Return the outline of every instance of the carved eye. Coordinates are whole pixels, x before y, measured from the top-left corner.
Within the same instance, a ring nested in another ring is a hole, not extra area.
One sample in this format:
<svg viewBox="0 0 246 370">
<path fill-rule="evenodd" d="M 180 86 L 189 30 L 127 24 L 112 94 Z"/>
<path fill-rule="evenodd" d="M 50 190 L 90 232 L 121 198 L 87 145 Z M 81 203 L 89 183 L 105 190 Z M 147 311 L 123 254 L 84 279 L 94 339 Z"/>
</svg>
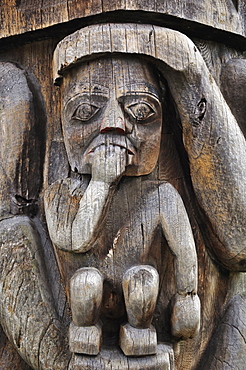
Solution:
<svg viewBox="0 0 246 370">
<path fill-rule="evenodd" d="M 148 104 L 145 102 L 138 102 L 127 107 L 127 111 L 131 114 L 136 121 L 144 121 L 146 120 L 154 114 L 155 114 L 155 112 L 153 108 Z"/>
<path fill-rule="evenodd" d="M 88 121 L 97 113 L 99 109 L 97 106 L 87 103 L 82 103 L 82 104 L 78 106 L 78 107 L 75 111 L 72 116 L 73 119 L 76 119 L 82 121 Z"/>
</svg>

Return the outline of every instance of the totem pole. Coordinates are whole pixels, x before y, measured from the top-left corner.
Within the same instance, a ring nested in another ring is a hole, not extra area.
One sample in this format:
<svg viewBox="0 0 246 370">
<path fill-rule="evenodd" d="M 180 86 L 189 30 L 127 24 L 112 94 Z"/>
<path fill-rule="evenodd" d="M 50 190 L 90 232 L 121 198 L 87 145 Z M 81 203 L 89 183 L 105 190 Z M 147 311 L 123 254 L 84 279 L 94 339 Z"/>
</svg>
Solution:
<svg viewBox="0 0 246 370">
<path fill-rule="evenodd" d="M 38 23 L 38 12 L 33 15 L 37 22 L 33 30 L 19 28 L 1 36 L 4 52 L 0 54 L 0 119 L 1 141 L 0 217 L 0 369 L 42 370 L 119 369 L 165 369 L 176 370 L 244 369 L 246 358 L 246 188 L 245 96 L 246 66 L 243 52 L 246 47 L 245 9 L 243 3 L 218 0 L 218 14 L 208 0 L 197 10 L 195 2 L 185 1 L 180 9 L 177 2 L 147 5 L 142 1 L 137 5 L 87 4 L 87 11 L 81 3 L 67 5 L 66 19 L 62 2 L 48 6 L 32 5 L 41 12 L 43 23 Z M 20 3 L 15 5 L 18 14 L 29 8 Z M 16 14 L 6 4 L 1 14 Z M 47 17 L 56 6 L 59 11 L 52 19 Z"/>
</svg>

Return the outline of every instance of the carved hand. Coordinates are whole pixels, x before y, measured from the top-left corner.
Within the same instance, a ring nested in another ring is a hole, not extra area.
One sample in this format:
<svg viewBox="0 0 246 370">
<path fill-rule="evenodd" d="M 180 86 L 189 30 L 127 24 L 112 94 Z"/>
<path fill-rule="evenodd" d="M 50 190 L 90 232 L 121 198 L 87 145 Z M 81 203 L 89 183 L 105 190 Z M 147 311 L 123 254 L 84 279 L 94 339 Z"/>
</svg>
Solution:
<svg viewBox="0 0 246 370">
<path fill-rule="evenodd" d="M 171 319 L 172 331 L 173 336 L 180 338 L 191 338 L 195 336 L 198 332 L 200 327 L 200 301 L 198 295 L 192 293 L 188 294 L 181 294 L 177 293 L 174 298 L 172 313 Z"/>
<path fill-rule="evenodd" d="M 124 174 L 126 166 L 127 157 L 126 153 L 126 149 L 121 147 L 117 145 L 112 145 L 104 146 L 106 145 L 101 145 L 95 149 L 90 155 L 91 159 L 92 173 L 92 181 L 103 182 L 109 184 L 109 185 L 117 180 Z"/>
<path fill-rule="evenodd" d="M 103 226 L 103 221 L 112 192 L 110 189 L 110 185 L 121 177 L 125 171 L 126 165 L 126 149 L 116 145 L 99 145 L 91 154 L 92 178 L 88 187 L 80 202 L 79 210 L 74 220 L 72 228 L 72 249 L 76 252 L 83 253 L 89 250 L 92 246 L 98 234 Z"/>
<path fill-rule="evenodd" d="M 80 182 L 69 179 L 51 185 L 46 191 L 45 200 L 46 217 L 48 221 L 50 235 L 52 240 L 60 249 L 71 250 L 84 253 L 90 249 L 98 233 L 103 225 L 102 222 L 109 203 L 110 197 L 113 193 L 113 188 L 110 190 L 110 185 L 118 180 L 125 172 L 127 158 L 126 149 L 119 146 L 108 145 L 110 146 L 101 145 L 89 154 L 92 168 L 92 178 L 85 192 L 75 191 L 75 189 L 79 189 Z M 79 203 L 78 208 L 73 205 Z M 70 199 L 69 203 L 64 199 Z M 59 212 L 56 211 L 59 207 Z M 60 210 L 59 205 L 62 207 Z"/>
</svg>

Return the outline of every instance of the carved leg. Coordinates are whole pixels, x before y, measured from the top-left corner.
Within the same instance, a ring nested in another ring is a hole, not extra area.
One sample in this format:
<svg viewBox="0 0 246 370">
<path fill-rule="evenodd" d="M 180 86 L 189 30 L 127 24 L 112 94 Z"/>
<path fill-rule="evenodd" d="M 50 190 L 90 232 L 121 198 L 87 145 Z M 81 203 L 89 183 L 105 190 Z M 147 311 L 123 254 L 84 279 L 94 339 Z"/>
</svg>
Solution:
<svg viewBox="0 0 246 370">
<path fill-rule="evenodd" d="M 155 328 L 151 324 L 155 308 L 158 293 L 159 283 L 159 276 L 156 270 L 150 266 L 145 265 L 143 266 L 136 266 L 129 269 L 123 276 L 123 289 L 128 319 L 129 323 L 121 327 L 120 334 L 120 347 L 126 356 L 137 356 L 155 354 L 157 351 L 157 337 Z"/>
<path fill-rule="evenodd" d="M 73 321 L 70 325 L 69 332 L 69 344 L 71 352 L 93 355 L 97 355 L 100 351 L 102 334 L 100 325 L 98 322 L 99 312 L 102 299 L 103 283 L 103 279 L 101 274 L 96 268 L 81 268 L 74 274 L 70 281 L 70 297 L 72 316 Z"/>
</svg>

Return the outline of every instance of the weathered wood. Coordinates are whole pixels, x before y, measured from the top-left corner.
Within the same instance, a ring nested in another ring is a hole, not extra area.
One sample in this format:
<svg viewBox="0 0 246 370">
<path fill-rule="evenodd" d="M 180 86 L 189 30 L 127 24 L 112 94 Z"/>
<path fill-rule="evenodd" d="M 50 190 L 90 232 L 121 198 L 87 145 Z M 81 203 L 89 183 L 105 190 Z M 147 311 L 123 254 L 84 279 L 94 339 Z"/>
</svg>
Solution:
<svg viewBox="0 0 246 370">
<path fill-rule="evenodd" d="M 199 201 L 209 218 L 213 228 L 222 245 L 218 242 L 214 248 L 216 253 L 217 248 L 224 264 L 233 269 L 242 269 L 240 261 L 244 260 L 245 248 L 245 236 L 241 231 L 244 227 L 240 224 L 245 222 L 245 192 L 244 188 L 245 164 L 240 161 L 245 150 L 245 140 L 220 91 L 215 82 L 211 83 L 211 77 L 202 58 L 198 55 L 197 50 L 187 38 L 179 33 L 161 28 L 141 25 L 136 27 L 128 25 L 97 26 L 76 32 L 69 40 L 70 48 L 74 53 L 66 53 L 66 39 L 60 43 L 55 53 L 54 73 L 61 72 L 68 67 L 79 62 L 81 58 L 89 54 L 99 54 L 105 46 L 105 51 L 128 53 L 138 53 L 152 56 L 165 63 L 159 67 L 164 70 L 171 91 L 178 107 L 183 124 L 184 136 L 184 142 L 189 156 L 191 167 L 191 176 L 194 188 Z M 88 35 L 92 28 L 95 33 L 96 43 L 91 40 L 89 49 L 83 49 L 78 41 L 84 32 Z M 204 189 L 209 181 L 211 192 L 208 197 Z M 224 185 L 234 183 L 238 191 L 235 198 L 235 186 L 225 187 Z M 194 77 L 200 89 L 194 90 Z M 125 35 L 124 39 L 120 38 L 118 43 L 119 35 Z M 171 48 L 174 42 L 177 49 Z M 176 54 L 179 48 L 181 54 Z M 132 40 L 139 40 L 138 44 Z M 234 197 L 234 204 L 230 201 Z M 204 112 L 200 107 L 202 103 Z M 173 43 L 169 42 L 173 37 Z M 194 67 L 188 69 L 188 65 Z M 234 221 L 231 225 L 231 217 Z M 216 204 L 216 211 L 213 210 Z M 229 162 L 225 161 L 225 156 Z"/>
<path fill-rule="evenodd" d="M 36 113 L 34 107 L 34 99 L 27 76 L 24 70 L 11 63 L 0 62 L 0 113 L 1 117 L 0 136 L 0 147 L 1 168 L 0 187 L 0 219 L 7 217 L 12 214 L 24 213 L 35 214 L 36 203 L 39 189 L 41 185 L 41 152 L 40 147 L 43 134 L 43 130 L 41 127 L 42 107 L 40 107 L 40 116 L 35 123 Z"/>
<path fill-rule="evenodd" d="M 69 346 L 71 352 L 88 354 L 93 355 L 97 355 L 100 351 L 102 336 L 101 326 L 97 323 L 102 299 L 103 287 L 103 281 L 101 273 L 96 269 L 90 267 L 88 268 L 84 267 L 76 271 L 70 281 L 70 303 L 73 321 L 70 325 L 69 332 Z"/>
<path fill-rule="evenodd" d="M 245 107 L 244 103 L 245 99 L 245 89 L 246 63 L 246 59 L 231 59 L 226 63 L 222 66 L 221 77 L 221 88 L 224 96 L 226 100 L 244 135 L 246 138 Z"/>
<path fill-rule="evenodd" d="M 104 12 L 110 12 L 121 11 L 120 16 L 124 18 L 124 12 L 141 11 L 152 12 L 148 15 L 153 23 L 154 16 L 159 14 L 172 16 L 206 25 L 238 34 L 245 35 L 245 9 L 244 0 L 238 0 L 236 6 L 232 0 L 218 0 L 214 1 L 210 0 L 197 4 L 196 0 L 190 1 L 162 1 L 154 0 L 150 1 L 140 0 L 136 2 L 119 0 L 115 2 L 107 0 L 92 0 L 85 2 L 81 2 L 77 0 L 71 0 L 67 1 L 61 0 L 45 1 L 37 0 L 30 2 L 23 0 L 17 2 L 4 0 L 1 4 L 1 19 L 2 27 L 0 37 L 6 37 L 41 29 L 58 24 L 62 22 L 67 22 L 80 17 L 81 18 L 98 15 Z"/>
<path fill-rule="evenodd" d="M 0 261 L 1 265 L 1 304 L 0 308 L 1 316 L 0 315 L 1 323 L 6 334 L 26 362 L 34 369 L 45 368 L 52 368 L 62 369 L 68 365 L 70 355 L 68 351 L 68 345 L 66 335 L 66 330 L 62 327 L 54 306 L 52 297 L 47 284 L 47 278 L 40 248 L 39 236 L 34 225 L 30 221 L 27 216 L 18 216 L 0 221 L 1 249 Z"/>
<path fill-rule="evenodd" d="M 231 364 L 235 368 L 243 369 L 245 358 L 245 336 L 246 332 L 245 317 L 246 317 L 245 304 L 246 296 L 245 298 L 245 291 L 243 294 L 237 295 L 231 299 L 225 309 L 225 313 L 221 321 L 216 329 L 211 342 L 199 366 L 202 369 L 224 368 Z M 230 350 L 230 346 L 234 348 L 234 351 Z M 215 345 L 219 342 L 219 346 Z M 238 330 L 239 326 L 241 330 Z"/>
<path fill-rule="evenodd" d="M 125 303 L 127 312 L 128 324 L 121 326 L 119 340 L 120 347 L 126 356 L 139 356 L 152 354 L 156 354 L 157 350 L 157 337 L 155 328 L 151 324 L 154 314 L 159 287 L 159 277 L 157 272 L 153 267 L 145 265 L 131 267 L 124 275 L 122 283 Z"/>
<path fill-rule="evenodd" d="M 180 29 L 180 20 L 185 19 L 196 29 L 195 21 L 232 32 L 244 34 L 245 5 L 240 1 L 197 4 L 193 2 L 131 3 L 100 3 L 95 0 L 89 3 L 50 1 L 27 3 L 4 3 L 1 11 L 4 16 L 11 5 L 8 22 L 17 15 L 19 21 L 9 24 L 8 35 L 44 28 L 49 40 L 38 41 L 0 53 L 1 161 L 4 170 L 0 182 L 1 227 L 0 268 L 0 317 L 3 328 L 9 339 L 0 331 L 0 369 L 27 369 L 11 347 L 13 343 L 19 353 L 32 368 L 107 369 L 208 369 L 229 367 L 243 369 L 245 365 L 245 276 L 240 271 L 245 271 L 245 142 L 238 125 L 244 130 L 244 60 L 235 42 L 235 49 L 203 40 L 194 40 L 197 47 L 181 33 L 161 27 L 135 24 L 106 24 L 87 27 L 63 40 L 56 49 L 54 71 L 57 77 L 64 77 L 60 88 L 53 87 L 51 79 L 52 54 L 59 39 L 72 28 L 95 22 L 97 18 L 86 18 L 105 11 L 97 20 L 105 22 L 113 9 L 143 9 L 146 14 L 137 19 L 161 25 L 169 19 L 164 14 L 172 16 L 172 28 Z M 120 326 L 133 338 L 131 351 L 126 354 L 131 356 L 140 342 L 138 355 L 148 352 L 155 339 L 145 341 L 150 332 L 140 340 L 140 330 L 129 327 L 122 285 L 124 275 L 129 268 L 151 265 L 158 271 L 160 279 L 157 302 L 151 321 L 158 339 L 157 354 L 130 358 L 116 349 L 124 334 L 119 334 Z M 85 301 L 81 283 L 78 296 L 69 293 L 69 281 L 80 267 L 96 268 L 103 275 L 98 296 Z M 97 335 L 96 350 L 83 349 L 83 342 L 95 344 L 91 334 L 99 317 L 102 322 L 102 344 L 100 348 L 101 334 Z M 84 312 L 75 326 L 66 307 L 70 303 L 74 323 L 79 316 L 73 309 L 73 304 Z M 61 21 L 56 33 L 49 35 L 47 27 Z M 136 146 L 136 140 L 142 132 L 145 136 L 145 146 Z M 49 236 L 39 221 L 46 223 L 55 248 L 53 253 Z M 94 144 L 89 143 L 87 154 L 84 150 L 88 137 L 93 138 Z M 81 17 L 77 24 L 66 25 L 66 21 Z M 87 309 L 93 302 L 97 298 L 96 310 Z M 42 207 L 45 199 L 46 218 Z M 160 130 L 152 130 L 155 122 Z M 46 139 L 44 135 L 45 123 L 47 127 Z"/>
<path fill-rule="evenodd" d="M 173 308 L 171 320 L 172 322 L 172 333 L 174 337 L 185 338 L 189 338 L 195 336 L 199 332 L 200 326 L 200 301 L 197 295 L 193 293 L 186 295 L 177 294 L 173 299 Z"/>
<path fill-rule="evenodd" d="M 90 267 L 88 269 L 87 267 L 77 270 L 70 281 L 70 302 L 73 320 L 74 324 L 77 326 L 88 326 L 92 325 L 96 323 L 98 319 L 99 313 L 102 297 L 103 281 L 101 273 L 97 270 Z"/>
<path fill-rule="evenodd" d="M 187 121 L 186 117 L 190 117 L 191 122 L 193 126 L 192 133 L 194 143 L 192 146 L 192 141 L 188 141 L 185 135 L 190 135 L 189 130 L 184 131 L 184 138 L 192 166 L 192 160 L 195 164 L 196 159 L 200 159 L 203 148 L 208 138 L 203 121 L 204 117 L 209 117 L 207 99 L 208 95 L 212 99 L 218 99 L 220 90 L 216 91 L 216 85 L 212 91 L 206 82 L 206 75 L 210 82 L 211 78 L 208 72 L 204 73 L 206 70 L 205 62 L 196 55 L 197 51 L 184 37 L 175 32 L 156 28 L 151 28 L 147 26 L 141 26 L 135 27 L 131 25 L 121 26 L 123 25 L 109 26 L 101 26 L 91 27 L 89 33 L 86 29 L 78 32 L 68 39 L 59 44 L 55 57 L 54 71 L 60 70 L 63 75 L 63 69 L 79 63 L 81 58 L 87 55 L 95 55 L 107 51 L 114 52 L 137 53 L 151 55 L 163 61 L 168 65 L 168 69 L 163 65 L 158 67 L 163 70 L 169 84 L 170 89 L 173 93 L 174 99 L 176 95 L 175 89 L 177 85 L 178 100 L 176 101 L 184 126 L 184 130 Z M 187 257 L 179 257 L 182 264 L 178 262 L 176 275 L 177 279 L 177 286 L 179 293 L 174 301 L 174 305 L 172 315 L 172 334 L 177 337 L 183 337 L 188 338 L 196 335 L 199 328 L 199 322 L 200 304 L 196 292 L 196 283 L 191 280 L 186 280 L 189 275 L 187 268 L 190 255 L 187 251 Z M 225 264 L 228 265 L 227 260 L 232 257 L 227 257 L 226 253 L 233 253 L 242 261 L 244 254 L 242 243 L 235 240 L 235 244 L 239 245 L 242 250 L 241 255 L 238 255 L 238 252 L 233 252 L 231 241 L 226 241 L 229 225 L 236 231 L 237 228 L 232 224 L 228 217 L 226 218 L 229 222 L 224 228 L 220 218 L 225 209 L 221 212 L 211 208 L 209 201 L 210 195 L 205 193 L 203 189 L 202 195 L 205 195 L 204 201 L 201 200 L 203 208 L 207 211 L 210 210 L 209 214 L 212 221 L 214 218 L 214 224 L 223 228 L 219 232 L 219 237 L 222 241 L 221 235 L 225 233 L 224 241 L 226 248 L 220 256 Z M 170 235 L 167 229 L 167 224 L 170 229 L 170 220 L 168 221 L 168 217 L 164 206 L 163 215 L 162 226 L 170 248 L 178 258 L 179 252 L 172 244 L 173 230 Z M 194 86 L 194 76 L 201 79 L 198 84 L 199 88 L 204 90 L 203 95 L 201 94 L 200 100 L 194 96 L 194 91 L 187 94 L 187 86 L 189 86 L 189 75 L 193 76 L 190 84 L 191 92 Z M 216 187 L 225 179 L 219 177 L 220 169 L 215 167 L 223 165 L 223 161 L 213 161 L 216 174 Z M 169 41 L 173 37 L 177 46 L 180 42 L 180 55 L 182 55 L 182 60 L 177 59 L 177 48 L 173 54 L 172 46 L 174 41 Z M 194 175 L 191 171 L 191 176 L 194 186 L 198 180 L 200 186 L 203 182 L 203 177 L 198 178 L 194 163 Z M 91 46 L 87 49 L 86 45 L 82 46 L 79 42 L 83 37 L 84 32 L 91 41 L 86 44 Z M 240 223 L 245 219 L 240 213 L 237 205 L 234 210 L 237 214 L 236 221 Z M 239 153 L 232 158 L 238 158 L 242 157 L 243 140 L 241 143 L 236 149 Z M 182 85 L 179 84 L 184 77 L 184 84 L 185 88 L 184 93 L 186 95 L 183 101 L 179 101 L 182 94 Z M 212 196 L 213 203 L 223 208 L 225 202 L 219 197 L 216 202 Z M 228 111 L 224 116 L 233 123 L 233 117 L 229 116 L 231 115 L 224 102 L 224 109 Z M 64 91 L 69 91 L 69 84 L 66 83 L 68 76 L 65 72 L 64 82 L 65 86 Z M 230 177 L 231 170 L 224 167 L 223 174 Z M 242 210 L 244 209 L 243 200 L 239 195 L 238 201 Z M 232 123 L 233 128 L 237 133 L 236 137 L 240 137 L 240 131 L 238 131 L 237 126 Z M 241 176 L 241 174 L 235 166 L 233 176 Z M 192 61 L 195 71 L 186 67 Z M 151 204 L 152 210 L 154 202 L 149 200 L 151 199 L 146 200 L 146 204 Z M 186 102 L 188 102 L 188 110 L 183 114 L 183 110 L 186 106 Z M 167 200 L 160 199 L 160 204 L 165 205 Z M 147 219 L 154 221 L 153 213 L 150 217 L 146 215 Z M 168 215 L 175 215 L 174 210 L 169 210 Z M 198 199 L 201 192 L 195 186 L 195 191 L 197 191 Z M 225 157 L 224 147 L 222 147 L 221 156 Z M 236 268 L 243 269 L 241 261 Z M 215 119 L 220 121 L 219 110 Z M 226 149 L 227 157 L 231 155 L 229 149 Z M 122 128 L 118 122 L 116 127 L 121 131 Z M 181 237 L 178 238 L 179 251 L 180 247 Z M 235 266 L 230 260 L 230 265 L 234 270 Z M 190 243 L 186 243 L 186 247 L 180 249 L 184 251 Z M 115 112 L 114 115 L 110 120 L 115 122 Z M 76 80 L 78 81 L 82 75 L 77 75 Z M 88 228 L 91 230 L 98 228 L 94 226 Z M 240 230 L 238 236 L 244 238 Z M 119 76 L 125 72 L 123 67 Z M 69 46 L 69 53 L 67 53 L 67 42 Z M 92 87 L 94 82 L 92 78 L 90 85 Z M 210 153 L 214 152 L 210 144 Z M 230 202 L 227 193 L 227 205 Z M 137 225 L 137 220 L 134 220 L 133 225 Z M 204 72 L 200 78 L 200 70 Z M 82 77 L 83 84 L 87 82 Z M 220 195 L 225 199 L 225 193 Z M 201 140 L 200 135 L 206 136 Z M 72 89 L 73 95 L 77 92 Z M 228 148 L 231 144 L 226 142 Z M 184 271 L 182 266 L 185 266 L 186 272 Z M 177 78 L 176 71 L 178 71 L 179 75 Z M 210 123 L 205 125 L 210 128 Z M 245 191 L 242 189 L 242 197 Z M 148 235 L 153 234 L 149 230 Z M 102 58 L 99 63 L 103 64 Z M 115 108 L 110 111 L 116 112 Z M 207 87 L 209 92 L 205 93 Z M 124 82 L 128 80 L 124 77 Z M 99 86 L 103 84 L 97 82 Z M 195 105 L 191 105 L 194 100 Z M 87 205 L 90 200 L 86 200 Z M 99 225 L 103 225 L 102 220 Z M 101 158 L 106 157 L 104 154 Z M 151 39 L 149 35 L 153 35 Z M 138 40 L 137 44 L 134 40 Z M 166 51 L 164 46 L 162 45 L 166 45 Z M 217 100 L 215 104 L 219 104 Z M 187 95 L 190 98 L 187 100 Z"/>
<path fill-rule="evenodd" d="M 0 369 L 3 370 L 20 370 L 18 369 L 27 370 L 31 370 L 31 369 L 20 357 L 18 353 L 14 348 L 11 342 L 7 339 L 2 330 L 2 328 L 0 328 L 0 360 L 1 358 L 0 365 Z"/>
<path fill-rule="evenodd" d="M 88 326 L 75 326 L 72 321 L 69 328 L 69 348 L 72 353 L 81 354 L 92 355 L 96 355 L 100 352 L 102 339 L 102 332 L 101 327 L 99 324 Z"/>
<path fill-rule="evenodd" d="M 127 357 L 122 354 L 123 353 L 116 349 L 111 350 L 103 349 L 99 355 L 95 357 L 77 355 L 73 355 L 69 368 L 69 370 L 91 369 L 116 370 L 126 370 L 130 369 L 139 370 L 145 369 L 154 370 L 174 370 L 174 357 L 172 348 L 168 345 L 163 344 L 159 344 L 158 347 L 157 354 L 153 356 Z"/>
<path fill-rule="evenodd" d="M 120 327 L 120 336 L 119 341 L 120 347 L 126 356 L 146 356 L 153 355 L 157 353 L 157 336 L 155 328 L 151 325 L 151 327 L 138 329 L 134 327 L 128 323 Z"/>
<path fill-rule="evenodd" d="M 128 320 L 131 326 L 144 329 L 149 327 L 152 321 L 157 299 L 159 287 L 159 277 L 157 271 L 153 267 L 145 265 L 141 265 L 139 266 L 135 266 L 126 271 L 123 277 L 123 282 L 122 282 Z"/>
<path fill-rule="evenodd" d="M 66 335 L 66 330 L 61 323 L 56 310 L 52 295 L 57 286 L 55 281 L 52 288 L 48 285 L 49 276 L 46 272 L 46 268 L 42 248 L 43 247 L 38 230 L 39 220 L 35 224 L 29 219 L 37 214 L 37 198 L 41 183 L 41 169 L 43 149 L 40 149 L 43 137 L 43 129 L 41 125 L 43 117 L 42 105 L 39 106 L 39 117 L 35 105 L 40 103 L 33 89 L 32 83 L 24 70 L 11 63 L 1 62 L 1 104 L 1 177 L 0 252 L 0 268 L 1 296 L 0 319 L 5 333 L 21 356 L 32 368 L 49 367 L 63 368 L 67 366 L 70 357 Z M 1 365 L 5 368 L 27 368 L 14 353 L 10 346 L 7 342 L 4 349 L 9 352 L 10 359 L 8 364 L 5 356 L 1 354 Z M 54 256 L 52 269 L 56 269 Z M 44 248 L 47 253 L 49 248 Z M 9 156 L 5 157 L 8 151 Z"/>
</svg>

